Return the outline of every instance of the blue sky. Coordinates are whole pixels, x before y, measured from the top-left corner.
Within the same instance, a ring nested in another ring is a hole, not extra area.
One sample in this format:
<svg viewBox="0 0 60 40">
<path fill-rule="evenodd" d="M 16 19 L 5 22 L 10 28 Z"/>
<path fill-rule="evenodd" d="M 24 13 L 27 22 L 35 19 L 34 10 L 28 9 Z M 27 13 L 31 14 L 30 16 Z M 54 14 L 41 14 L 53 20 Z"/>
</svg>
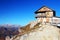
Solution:
<svg viewBox="0 0 60 40">
<path fill-rule="evenodd" d="M 30 21 L 35 20 L 35 16 L 34 12 L 44 5 L 48 6 L 50 8 L 55 10 L 56 11 L 56 15 L 59 16 L 60 16 L 60 0 L 0 0 L 0 24 L 12 24 L 25 25 L 29 23 Z"/>
</svg>

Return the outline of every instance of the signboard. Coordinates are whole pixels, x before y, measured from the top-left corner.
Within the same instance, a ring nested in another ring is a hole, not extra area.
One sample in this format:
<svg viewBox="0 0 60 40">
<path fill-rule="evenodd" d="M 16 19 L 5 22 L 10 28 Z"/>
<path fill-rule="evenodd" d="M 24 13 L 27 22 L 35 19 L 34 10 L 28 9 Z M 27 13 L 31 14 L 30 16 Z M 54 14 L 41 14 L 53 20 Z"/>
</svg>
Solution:
<svg viewBox="0 0 60 40">
<path fill-rule="evenodd" d="M 53 12 L 46 12 L 46 17 L 53 17 Z"/>
</svg>

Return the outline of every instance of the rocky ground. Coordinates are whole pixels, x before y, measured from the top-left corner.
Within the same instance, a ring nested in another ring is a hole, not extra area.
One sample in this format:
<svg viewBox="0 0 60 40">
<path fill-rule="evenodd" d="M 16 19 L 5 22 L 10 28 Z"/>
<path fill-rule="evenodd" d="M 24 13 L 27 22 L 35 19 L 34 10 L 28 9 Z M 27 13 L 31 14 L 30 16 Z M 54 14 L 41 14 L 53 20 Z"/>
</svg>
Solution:
<svg viewBox="0 0 60 40">
<path fill-rule="evenodd" d="M 30 24 L 26 26 L 25 26 L 25 28 L 22 28 L 23 29 L 23 32 L 22 33 L 15 36 L 9 40 L 60 40 L 60 29 L 55 26 L 51 25 L 50 23 L 46 23 L 46 24 L 40 24 L 40 23 L 38 23 L 31 28 L 30 28 L 31 26 Z M 29 27 L 27 28 L 27 27 Z M 27 28 L 27 29 L 26 28 Z M 29 28 L 29 29 L 28 28 Z M 28 30 L 27 30 L 28 29 Z"/>
</svg>

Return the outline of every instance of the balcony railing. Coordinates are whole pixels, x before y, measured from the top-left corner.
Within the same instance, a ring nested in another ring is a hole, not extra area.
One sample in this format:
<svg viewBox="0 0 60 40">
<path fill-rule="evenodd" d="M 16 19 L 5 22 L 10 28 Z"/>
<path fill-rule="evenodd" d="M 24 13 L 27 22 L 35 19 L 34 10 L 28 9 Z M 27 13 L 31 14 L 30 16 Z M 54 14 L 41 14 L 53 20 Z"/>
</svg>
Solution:
<svg viewBox="0 0 60 40">
<path fill-rule="evenodd" d="M 46 17 L 45 13 L 39 13 L 38 15 L 37 13 L 35 17 Z"/>
</svg>

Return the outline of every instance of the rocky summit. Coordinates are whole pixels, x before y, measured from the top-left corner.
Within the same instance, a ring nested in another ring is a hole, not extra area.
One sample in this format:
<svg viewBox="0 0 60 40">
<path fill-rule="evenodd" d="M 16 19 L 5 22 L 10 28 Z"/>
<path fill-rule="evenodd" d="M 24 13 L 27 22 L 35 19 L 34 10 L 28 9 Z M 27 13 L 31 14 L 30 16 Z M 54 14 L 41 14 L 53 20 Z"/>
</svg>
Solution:
<svg viewBox="0 0 60 40">
<path fill-rule="evenodd" d="M 49 23 L 43 24 L 38 23 L 35 25 L 31 28 L 30 29 L 31 25 L 31 24 L 26 25 L 28 26 L 24 26 L 26 27 L 19 30 L 21 30 L 21 34 L 19 34 L 15 36 L 12 38 L 10 39 L 13 40 L 60 40 L 60 29 L 55 26 L 54 26 Z M 28 28 L 27 29 L 27 27 L 28 27 Z"/>
</svg>

